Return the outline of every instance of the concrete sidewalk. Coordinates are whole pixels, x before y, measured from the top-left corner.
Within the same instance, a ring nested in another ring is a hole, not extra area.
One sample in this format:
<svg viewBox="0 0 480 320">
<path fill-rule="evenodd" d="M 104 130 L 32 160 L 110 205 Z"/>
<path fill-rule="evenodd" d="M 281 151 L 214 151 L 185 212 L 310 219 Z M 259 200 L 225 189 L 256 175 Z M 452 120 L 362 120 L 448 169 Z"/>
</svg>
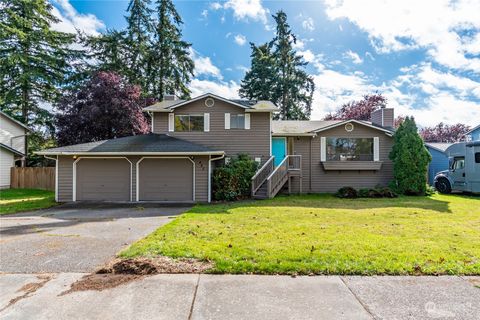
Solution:
<svg viewBox="0 0 480 320">
<path fill-rule="evenodd" d="M 235 275 L 197 275 L 193 274 L 177 275 L 164 274 L 148 277 L 113 288 L 101 291 L 85 291 L 59 295 L 70 288 L 71 284 L 85 275 L 77 273 L 62 273 L 49 275 L 17 274 L 0 274 L 0 319 L 204 319 L 413 319 L 480 319 L 480 287 L 480 277 L 355 277 L 322 276 L 306 277 Z M 24 288 L 40 287 L 28 293 Z"/>
</svg>

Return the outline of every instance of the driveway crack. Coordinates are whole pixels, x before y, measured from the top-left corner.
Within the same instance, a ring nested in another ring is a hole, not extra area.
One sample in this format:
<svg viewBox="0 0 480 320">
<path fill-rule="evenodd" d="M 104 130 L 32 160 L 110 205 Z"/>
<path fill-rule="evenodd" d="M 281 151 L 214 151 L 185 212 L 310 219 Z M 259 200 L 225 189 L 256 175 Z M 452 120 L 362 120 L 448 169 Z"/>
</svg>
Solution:
<svg viewBox="0 0 480 320">
<path fill-rule="evenodd" d="M 366 304 L 363 303 L 363 302 L 358 296 L 349 286 L 345 280 L 344 277 L 340 276 L 339 277 L 340 279 L 351 293 L 364 309 L 370 316 L 373 319 L 377 319 L 373 314 Z"/>
<path fill-rule="evenodd" d="M 192 318 L 193 311 L 195 302 L 198 289 L 200 278 L 200 274 L 198 274 L 197 282 L 196 283 L 193 297 L 189 313 L 188 320 L 191 320 Z"/>
</svg>

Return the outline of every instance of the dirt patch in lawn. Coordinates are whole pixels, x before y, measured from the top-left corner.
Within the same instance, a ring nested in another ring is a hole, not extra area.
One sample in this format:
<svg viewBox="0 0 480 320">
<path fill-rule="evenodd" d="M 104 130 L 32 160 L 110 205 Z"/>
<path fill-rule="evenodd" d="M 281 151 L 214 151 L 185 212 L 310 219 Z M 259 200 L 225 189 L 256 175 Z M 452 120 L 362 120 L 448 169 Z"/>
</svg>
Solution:
<svg viewBox="0 0 480 320">
<path fill-rule="evenodd" d="M 60 294 L 63 295 L 73 292 L 80 291 L 93 290 L 100 291 L 116 287 L 152 275 L 166 273 L 202 273 L 213 267 L 212 262 L 201 261 L 194 259 L 174 259 L 166 257 L 159 257 L 155 258 L 116 259 L 105 266 L 101 268 L 94 273 L 85 276 L 71 285 L 70 289 Z"/>
</svg>

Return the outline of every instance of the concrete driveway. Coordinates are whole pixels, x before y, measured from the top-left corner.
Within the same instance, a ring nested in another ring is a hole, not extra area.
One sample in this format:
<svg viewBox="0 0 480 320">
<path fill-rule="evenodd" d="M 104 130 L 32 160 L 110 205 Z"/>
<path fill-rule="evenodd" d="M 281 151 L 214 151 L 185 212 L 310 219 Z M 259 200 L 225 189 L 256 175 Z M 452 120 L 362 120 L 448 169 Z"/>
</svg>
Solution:
<svg viewBox="0 0 480 320">
<path fill-rule="evenodd" d="M 167 223 L 177 215 L 189 209 L 185 207 L 167 207 L 151 204 L 140 205 L 124 204 L 69 204 L 45 210 L 0 217 L 0 272 L 17 273 L 83 272 L 91 272 L 112 258 L 123 248 L 150 233 L 160 226 Z"/>
</svg>

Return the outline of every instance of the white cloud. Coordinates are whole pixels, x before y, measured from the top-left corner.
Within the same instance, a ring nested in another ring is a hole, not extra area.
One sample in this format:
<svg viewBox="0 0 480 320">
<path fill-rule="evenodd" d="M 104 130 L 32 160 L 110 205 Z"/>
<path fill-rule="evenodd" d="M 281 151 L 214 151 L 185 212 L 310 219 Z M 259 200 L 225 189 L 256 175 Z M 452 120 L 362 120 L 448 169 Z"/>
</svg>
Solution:
<svg viewBox="0 0 480 320">
<path fill-rule="evenodd" d="M 195 76 L 203 75 L 212 76 L 216 78 L 221 80 L 223 78 L 220 69 L 213 64 L 210 58 L 211 57 L 204 57 L 199 55 L 195 50 L 191 49 L 190 50 L 190 55 L 192 59 L 193 59 L 195 64 L 195 68 L 194 72 Z"/>
<path fill-rule="evenodd" d="M 267 23 L 267 16 L 268 10 L 264 8 L 260 0 L 228 0 L 223 6 L 224 9 L 232 9 L 234 17 L 238 20 L 246 20 L 251 19 L 255 21 L 259 21 L 265 24 Z"/>
<path fill-rule="evenodd" d="M 57 31 L 60 31 L 70 33 L 76 33 L 78 30 L 85 33 L 89 35 L 98 35 L 101 30 L 105 29 L 105 24 L 93 14 L 81 14 L 72 6 L 68 0 L 54 0 L 53 2 L 54 6 L 52 11 L 53 15 L 59 18 L 60 22 L 53 25 L 52 28 Z"/>
<path fill-rule="evenodd" d="M 204 9 L 201 13 L 201 15 L 203 19 L 207 19 L 208 17 L 208 10 Z"/>
<path fill-rule="evenodd" d="M 351 59 L 354 64 L 359 64 L 363 63 L 363 59 L 356 53 L 350 50 L 348 50 L 348 51 L 344 53 L 344 57 Z"/>
<path fill-rule="evenodd" d="M 304 57 L 303 58 L 306 62 L 310 63 L 318 70 L 324 70 L 324 65 L 320 62 L 324 59 L 322 54 L 314 54 L 311 50 L 307 49 L 308 50 L 303 50 L 296 52 L 300 55 Z"/>
<path fill-rule="evenodd" d="M 305 46 L 305 42 L 301 39 L 296 39 L 296 42 L 291 44 L 294 49 L 303 49 Z"/>
<path fill-rule="evenodd" d="M 430 64 L 422 64 L 403 68 L 400 75 L 393 79 L 384 83 L 376 85 L 372 79 L 360 72 L 344 73 L 328 68 L 318 69 L 318 73 L 313 76 L 316 88 L 313 96 L 312 119 L 321 119 L 327 114 L 335 111 L 343 104 L 350 101 L 362 99 L 363 95 L 372 93 L 376 91 L 383 94 L 388 100 L 388 105 L 395 108 L 395 115 L 409 115 L 414 116 L 419 126 L 433 126 L 442 121 L 449 124 L 462 123 L 469 125 L 477 125 L 480 118 L 480 106 L 478 102 L 480 91 L 480 83 L 461 76 L 446 72 L 442 72 L 433 68 Z M 311 59 L 317 55 L 309 52 L 303 56 Z"/>
<path fill-rule="evenodd" d="M 388 52 L 419 48 L 426 49 L 430 57 L 438 63 L 451 68 L 480 72 L 480 58 L 470 56 L 480 52 L 480 38 L 479 34 L 480 24 L 479 14 L 480 10 L 480 1 L 472 0 L 459 0 L 455 1 L 445 0 L 428 1 L 406 0 L 401 1 L 393 0 L 381 0 L 371 1 L 367 7 L 362 1 L 352 0 L 326 0 L 327 14 L 330 19 L 345 18 L 356 24 L 362 29 L 369 33 L 372 43 L 378 52 Z"/>
<path fill-rule="evenodd" d="M 189 85 L 189 88 L 192 92 L 193 97 L 207 93 L 213 93 L 225 98 L 238 98 L 238 90 L 240 89 L 240 85 L 233 81 L 228 82 L 193 79 Z"/>
<path fill-rule="evenodd" d="M 234 37 L 235 44 L 236 43 L 241 46 L 243 46 L 246 42 L 246 37 L 243 35 L 239 34 Z"/>
<path fill-rule="evenodd" d="M 310 17 L 307 17 L 302 23 L 302 27 L 306 30 L 311 31 L 315 30 L 314 20 Z"/>
<path fill-rule="evenodd" d="M 212 3 L 211 2 L 210 8 L 214 10 L 218 10 L 222 8 L 222 5 L 220 3 L 216 2 Z"/>
</svg>

